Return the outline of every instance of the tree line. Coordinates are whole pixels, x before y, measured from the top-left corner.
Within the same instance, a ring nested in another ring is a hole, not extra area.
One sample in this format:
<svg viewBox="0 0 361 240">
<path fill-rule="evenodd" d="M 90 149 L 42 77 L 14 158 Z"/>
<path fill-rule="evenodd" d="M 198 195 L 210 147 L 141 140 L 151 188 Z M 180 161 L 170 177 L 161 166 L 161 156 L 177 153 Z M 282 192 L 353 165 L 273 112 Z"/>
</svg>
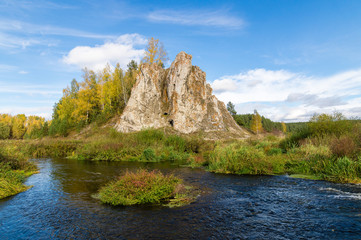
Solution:
<svg viewBox="0 0 361 240">
<path fill-rule="evenodd" d="M 48 121 L 45 121 L 45 118 L 37 116 L 28 116 L 28 117 L 23 114 L 19 114 L 15 116 L 11 116 L 10 114 L 0 114 L 0 139 L 31 139 L 40 138 L 48 135 L 49 125 Z"/>
<path fill-rule="evenodd" d="M 113 70 L 108 64 L 102 71 L 96 73 L 85 68 L 83 71 L 83 79 L 80 83 L 74 78 L 70 85 L 63 90 L 63 95 L 59 101 L 55 104 L 52 117 L 52 122 L 49 129 L 49 133 L 52 137 L 56 135 L 65 136 L 72 130 L 79 129 L 93 122 L 104 123 L 116 114 L 119 114 L 123 111 L 130 96 L 131 90 L 135 82 L 138 69 L 138 65 L 133 59 L 127 66 L 127 70 L 123 71 L 118 63 Z"/>
<path fill-rule="evenodd" d="M 52 120 L 46 121 L 43 117 L 33 116 L 28 117 L 23 114 L 12 116 L 8 114 L 0 114 L 0 139 L 40 138 L 48 135 L 53 136 L 67 136 L 72 130 L 79 130 L 91 123 L 95 122 L 101 125 L 114 116 L 123 112 L 129 98 L 139 70 L 138 64 L 135 60 L 131 60 L 127 66 L 127 70 L 123 70 L 118 63 L 113 69 L 108 63 L 103 70 L 96 72 L 87 68 L 83 69 L 82 81 L 79 82 L 75 79 L 72 80 L 69 86 L 63 89 L 63 95 L 59 101 L 55 104 L 53 109 Z M 168 58 L 163 45 L 159 40 L 152 37 L 148 41 L 141 63 L 157 64 L 163 67 Z"/>
<path fill-rule="evenodd" d="M 283 122 L 275 122 L 263 116 L 261 116 L 255 109 L 253 114 L 237 114 L 234 104 L 232 102 L 228 102 L 227 107 L 227 109 L 237 123 L 239 125 L 243 127 L 256 134 L 262 133 L 265 132 L 287 132 L 287 127 L 285 123 Z"/>
</svg>

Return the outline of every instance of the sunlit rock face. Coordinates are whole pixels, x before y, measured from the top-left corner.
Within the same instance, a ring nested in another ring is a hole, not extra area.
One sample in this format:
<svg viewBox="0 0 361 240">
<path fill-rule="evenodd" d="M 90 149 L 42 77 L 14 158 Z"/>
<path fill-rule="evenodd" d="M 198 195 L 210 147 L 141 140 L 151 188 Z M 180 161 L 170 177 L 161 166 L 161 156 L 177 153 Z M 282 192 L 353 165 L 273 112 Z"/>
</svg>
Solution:
<svg viewBox="0 0 361 240">
<path fill-rule="evenodd" d="M 227 110 L 224 103 L 218 100 L 212 93 L 212 88 L 206 82 L 206 74 L 198 66 L 192 66 L 192 56 L 181 51 L 168 69 L 164 69 L 156 64 L 143 64 L 140 69 L 136 82 L 131 92 L 131 96 L 123 113 L 115 127 L 118 131 L 125 132 L 132 132 L 147 128 L 154 128 L 171 127 L 175 130 L 182 133 L 191 133 L 200 131 L 207 132 L 218 132 L 216 131 L 228 132 L 242 136 L 246 134 L 244 130 L 237 124 Z"/>
</svg>

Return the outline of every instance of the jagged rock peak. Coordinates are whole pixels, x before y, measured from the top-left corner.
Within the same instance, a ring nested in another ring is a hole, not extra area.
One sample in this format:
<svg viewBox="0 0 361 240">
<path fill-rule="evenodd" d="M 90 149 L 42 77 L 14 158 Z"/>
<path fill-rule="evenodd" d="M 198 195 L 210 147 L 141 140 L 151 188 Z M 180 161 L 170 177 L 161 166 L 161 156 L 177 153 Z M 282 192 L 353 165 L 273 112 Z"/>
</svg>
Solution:
<svg viewBox="0 0 361 240">
<path fill-rule="evenodd" d="M 225 132 L 229 132 L 241 136 L 246 135 L 245 131 L 239 127 L 227 110 L 223 102 L 219 101 L 212 93 L 211 86 L 206 83 L 206 74 L 198 66 L 192 66 L 192 56 L 181 51 L 176 57 L 174 61 L 168 69 L 164 69 L 155 64 L 142 64 L 135 84 L 132 89 L 131 96 L 124 111 L 115 127 L 118 131 L 125 132 L 132 132 L 147 128 L 154 128 L 171 127 L 182 133 L 190 133 L 199 131 L 210 132 L 220 131 Z"/>
</svg>

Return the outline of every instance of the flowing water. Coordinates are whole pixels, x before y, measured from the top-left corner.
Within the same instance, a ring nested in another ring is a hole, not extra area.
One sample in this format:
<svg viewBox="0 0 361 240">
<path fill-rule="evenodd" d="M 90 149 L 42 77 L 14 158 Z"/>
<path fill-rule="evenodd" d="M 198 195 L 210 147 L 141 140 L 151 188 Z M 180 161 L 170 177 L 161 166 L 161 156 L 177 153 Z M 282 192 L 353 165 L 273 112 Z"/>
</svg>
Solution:
<svg viewBox="0 0 361 240">
<path fill-rule="evenodd" d="M 49 159 L 45 160 L 37 160 L 41 173 L 29 177 L 26 184 L 33 186 L 30 190 L 0 201 L 0 239 L 361 239 L 361 186 L 289 178 L 285 176 L 242 176 L 215 174 L 198 169 L 182 168 L 166 163 L 158 163 L 86 162 L 61 159 Z M 102 186 L 127 170 L 139 168 L 158 169 L 165 173 L 172 173 L 182 178 L 189 184 L 194 185 L 201 189 L 202 193 L 195 202 L 187 206 L 176 208 L 157 206 L 114 207 L 102 204 L 91 196 Z"/>
</svg>

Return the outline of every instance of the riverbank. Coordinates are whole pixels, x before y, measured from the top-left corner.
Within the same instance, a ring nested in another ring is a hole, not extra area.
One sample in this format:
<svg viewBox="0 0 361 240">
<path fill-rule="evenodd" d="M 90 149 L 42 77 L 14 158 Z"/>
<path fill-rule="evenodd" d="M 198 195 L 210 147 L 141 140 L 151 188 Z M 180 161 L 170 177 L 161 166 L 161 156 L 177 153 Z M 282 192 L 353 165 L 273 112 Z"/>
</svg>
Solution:
<svg viewBox="0 0 361 240">
<path fill-rule="evenodd" d="M 168 161 L 175 162 L 181 165 L 191 167 L 201 167 L 207 170 L 217 173 L 248 175 L 275 175 L 288 174 L 308 178 L 343 183 L 361 183 L 361 162 L 359 152 L 354 152 L 352 156 L 348 155 L 337 155 L 328 144 L 315 144 L 315 140 L 311 138 L 304 140 L 302 144 L 286 145 L 285 142 L 289 142 L 292 135 L 285 139 L 274 135 L 268 135 L 261 138 L 251 138 L 247 140 L 234 140 L 214 141 L 204 140 L 201 134 L 189 135 L 177 135 L 173 132 L 169 132 L 163 129 L 158 130 L 150 129 L 134 133 L 120 133 L 110 128 L 98 128 L 74 141 L 70 138 L 48 138 L 40 140 L 9 140 L 0 142 L 0 149 L 15 158 L 19 155 L 23 158 L 65 157 L 71 159 L 83 161 L 122 161 L 153 162 Z"/>
<path fill-rule="evenodd" d="M 26 190 L 30 188 L 30 186 L 23 185 L 26 178 L 37 172 L 37 168 L 36 165 L 28 161 L 26 157 L 22 156 L 20 154 L 12 153 L 10 156 L 2 151 L 0 153 L 0 199 L 2 199 L 10 196 L 15 195 Z"/>
</svg>

